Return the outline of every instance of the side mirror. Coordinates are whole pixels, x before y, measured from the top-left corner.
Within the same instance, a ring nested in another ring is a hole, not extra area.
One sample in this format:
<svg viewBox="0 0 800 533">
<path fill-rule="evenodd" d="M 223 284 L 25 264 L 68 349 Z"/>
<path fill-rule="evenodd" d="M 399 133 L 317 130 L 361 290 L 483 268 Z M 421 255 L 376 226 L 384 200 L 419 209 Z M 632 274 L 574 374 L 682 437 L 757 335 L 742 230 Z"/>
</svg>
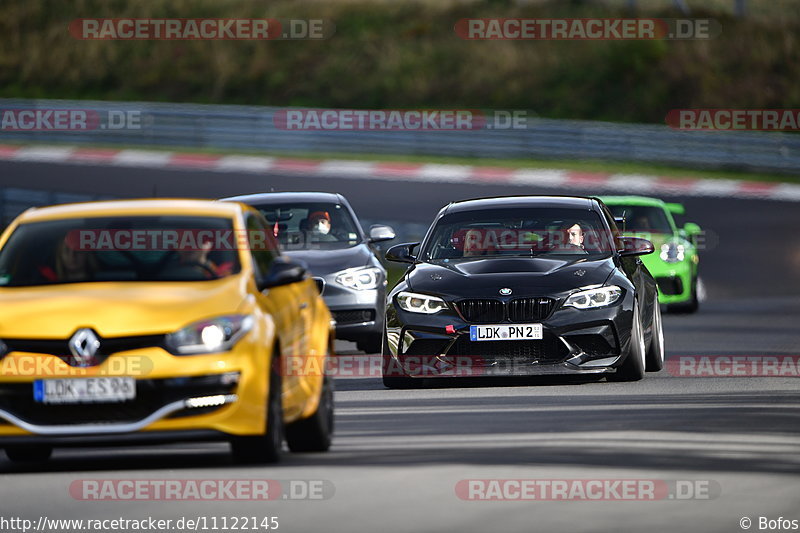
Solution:
<svg viewBox="0 0 800 533">
<path fill-rule="evenodd" d="M 412 252 L 413 249 L 421 243 L 417 242 L 415 243 L 405 243 L 394 246 L 388 249 L 385 255 L 386 259 L 393 262 L 414 263 L 417 257 Z"/>
<path fill-rule="evenodd" d="M 654 245 L 648 240 L 643 238 L 623 236 L 618 239 L 621 246 L 619 252 L 620 256 L 628 257 L 635 256 L 646 255 L 654 252 L 655 250 Z"/>
<path fill-rule="evenodd" d="M 258 282 L 258 289 L 262 291 L 269 288 L 299 282 L 305 279 L 308 270 L 307 266 L 304 262 L 284 256 L 275 259 L 267 273 Z"/>
<path fill-rule="evenodd" d="M 370 227 L 368 239 L 369 243 L 375 243 L 382 242 L 394 239 L 396 236 L 395 232 L 392 227 L 384 225 L 374 225 Z"/>
<path fill-rule="evenodd" d="M 669 212 L 675 215 L 685 215 L 685 208 L 682 204 L 676 203 L 666 203 L 665 206 Z"/>
<path fill-rule="evenodd" d="M 689 237 L 700 234 L 702 230 L 701 230 L 700 226 L 695 223 L 687 222 L 683 227 L 683 229 Z"/>
<path fill-rule="evenodd" d="M 687 222 L 683 227 L 681 231 L 684 235 L 694 246 L 698 246 L 698 239 L 702 233 L 700 226 L 695 223 Z"/>
</svg>

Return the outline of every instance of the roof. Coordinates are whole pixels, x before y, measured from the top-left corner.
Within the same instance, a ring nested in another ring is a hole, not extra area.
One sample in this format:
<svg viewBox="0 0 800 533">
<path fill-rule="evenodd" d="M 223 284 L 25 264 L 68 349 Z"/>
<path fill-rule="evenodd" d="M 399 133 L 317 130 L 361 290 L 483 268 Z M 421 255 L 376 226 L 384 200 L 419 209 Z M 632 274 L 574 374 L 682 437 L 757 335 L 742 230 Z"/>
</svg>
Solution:
<svg viewBox="0 0 800 533">
<path fill-rule="evenodd" d="M 600 198 L 606 205 L 626 205 L 649 206 L 654 206 L 665 207 L 666 203 L 662 200 L 658 198 L 639 196 L 603 196 Z"/>
<path fill-rule="evenodd" d="M 220 201 L 227 202 L 241 202 L 250 205 L 272 205 L 299 202 L 324 202 L 339 203 L 346 202 L 342 196 L 336 193 L 320 192 L 268 192 L 235 196 L 220 199 Z"/>
<path fill-rule="evenodd" d="M 448 214 L 458 212 L 486 209 L 531 207 L 542 208 L 563 208 L 592 210 L 593 199 L 588 197 L 564 196 L 505 196 L 499 197 L 472 199 L 454 202 L 448 205 L 446 209 Z"/>
<path fill-rule="evenodd" d="M 31 209 L 19 216 L 19 223 L 67 218 L 130 215 L 153 215 L 157 214 L 215 216 L 232 218 L 242 211 L 242 207 L 232 203 L 225 204 L 208 200 L 168 199 L 134 199 L 130 200 L 116 200 L 67 204 Z"/>
</svg>

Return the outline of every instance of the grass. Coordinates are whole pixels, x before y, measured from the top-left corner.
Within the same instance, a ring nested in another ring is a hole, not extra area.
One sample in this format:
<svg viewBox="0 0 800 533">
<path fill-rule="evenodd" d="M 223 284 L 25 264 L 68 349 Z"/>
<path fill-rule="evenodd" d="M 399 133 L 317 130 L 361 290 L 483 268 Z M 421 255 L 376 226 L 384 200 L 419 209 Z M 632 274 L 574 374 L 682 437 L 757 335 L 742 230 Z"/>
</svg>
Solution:
<svg viewBox="0 0 800 533">
<path fill-rule="evenodd" d="M 9 0 L 0 4 L 0 97 L 162 101 L 346 108 L 398 108 L 431 107 L 529 110 L 534 116 L 663 124 L 667 110 L 679 108 L 800 108 L 800 11 L 786 0 L 749 0 L 752 16 L 740 20 L 732 15 L 733 0 L 688 0 L 693 17 L 718 19 L 724 32 L 716 39 L 692 41 L 465 41 L 454 35 L 453 24 L 461 18 L 480 17 L 543 18 L 630 17 L 626 0 L 545 0 L 525 3 L 506 0 L 419 2 L 332 2 L 293 0 L 153 0 L 144 3 L 119 0 L 78 0 L 66 4 L 44 0 Z M 70 21 L 80 17 L 266 17 L 322 18 L 335 22 L 336 35 L 325 41 L 83 41 L 72 38 L 66 30 Z M 674 18 L 682 16 L 668 0 L 639 0 L 636 16 Z"/>
</svg>

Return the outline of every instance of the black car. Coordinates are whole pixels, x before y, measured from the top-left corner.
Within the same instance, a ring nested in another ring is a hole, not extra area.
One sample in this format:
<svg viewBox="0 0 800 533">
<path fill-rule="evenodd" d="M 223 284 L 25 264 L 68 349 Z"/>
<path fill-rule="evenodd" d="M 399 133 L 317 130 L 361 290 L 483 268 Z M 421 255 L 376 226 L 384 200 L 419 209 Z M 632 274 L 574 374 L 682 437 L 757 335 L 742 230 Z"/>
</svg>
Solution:
<svg viewBox="0 0 800 533">
<path fill-rule="evenodd" d="M 270 223 L 282 248 L 287 255 L 305 262 L 336 322 L 336 338 L 356 342 L 359 349 L 369 353 L 378 353 L 381 347 L 386 294 L 386 272 L 376 254 L 375 243 L 391 240 L 396 236 L 390 226 L 374 225 L 366 236 L 347 199 L 340 194 L 320 192 L 274 192 L 226 198 L 222 200 L 240 202 L 256 207 Z"/>
<path fill-rule="evenodd" d="M 387 260 L 412 263 L 400 282 L 390 291 L 386 312 L 386 332 L 383 350 L 383 376 L 386 387 L 399 388 L 419 385 L 423 378 L 556 374 L 593 375 L 617 381 L 641 380 L 645 371 L 660 371 L 664 360 L 664 343 L 656 283 L 638 256 L 653 252 L 653 245 L 645 239 L 621 236 L 610 210 L 597 198 L 544 196 L 522 196 L 468 200 L 449 204 L 439 212 L 422 243 L 401 244 L 388 249 Z"/>
</svg>

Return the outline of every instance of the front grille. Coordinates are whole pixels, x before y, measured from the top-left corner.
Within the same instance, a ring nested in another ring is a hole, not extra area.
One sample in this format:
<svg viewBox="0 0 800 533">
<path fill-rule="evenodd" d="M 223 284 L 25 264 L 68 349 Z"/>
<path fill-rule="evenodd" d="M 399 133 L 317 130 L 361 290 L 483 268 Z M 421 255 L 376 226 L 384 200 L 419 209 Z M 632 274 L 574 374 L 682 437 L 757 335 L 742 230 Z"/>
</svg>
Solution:
<svg viewBox="0 0 800 533">
<path fill-rule="evenodd" d="M 447 356 L 470 356 L 476 358 L 477 364 L 492 365 L 498 363 L 510 362 L 520 364 L 532 364 L 536 363 L 549 364 L 561 362 L 570 354 L 567 348 L 558 337 L 549 333 L 545 333 L 543 339 L 530 341 L 492 341 L 476 342 L 470 341 L 468 335 L 461 335 L 447 352 Z"/>
<path fill-rule="evenodd" d="M 338 325 L 350 324 L 374 321 L 375 319 L 375 310 L 345 310 L 343 311 L 334 311 L 333 314 L 335 320 Z"/>
<path fill-rule="evenodd" d="M 456 303 L 457 309 L 466 321 L 470 322 L 485 323 L 502 321 L 504 318 L 504 304 L 502 301 L 493 299 L 465 299 Z"/>
<path fill-rule="evenodd" d="M 38 425 L 58 425 L 100 423 L 119 423 L 134 422 L 145 418 L 164 405 L 179 400 L 194 397 L 231 394 L 235 392 L 236 384 L 221 384 L 218 376 L 204 376 L 200 377 L 136 380 L 136 398 L 131 401 L 112 403 L 56 404 L 44 404 L 33 401 L 33 383 L 12 383 L 0 384 L 0 409 L 5 410 L 30 423 Z M 202 414 L 221 407 L 191 409 L 174 413 L 172 417 Z"/>
<path fill-rule="evenodd" d="M 146 335 L 139 336 L 102 338 L 98 336 L 100 347 L 98 352 L 93 358 L 93 364 L 100 364 L 111 355 L 120 352 L 155 347 L 165 347 L 165 335 Z M 14 352 L 23 352 L 53 355 L 57 356 L 69 365 L 76 366 L 68 344 L 69 339 L 32 339 L 2 338 L 8 348 L 7 353 Z"/>
<path fill-rule="evenodd" d="M 548 298 L 517 298 L 507 303 L 494 299 L 467 299 L 456 302 L 457 310 L 467 322 L 482 323 L 500 322 L 506 320 L 513 322 L 523 322 L 543 320 L 549 316 L 555 306 L 555 300 Z"/>
<path fill-rule="evenodd" d="M 683 288 L 681 278 L 677 277 L 657 277 L 656 281 L 660 292 L 665 295 L 678 295 L 683 292 Z"/>
<path fill-rule="evenodd" d="M 543 320 L 549 316 L 555 304 L 555 300 L 548 298 L 519 298 L 511 301 L 508 305 L 508 311 L 509 319 L 513 322 L 521 322 Z"/>
</svg>

